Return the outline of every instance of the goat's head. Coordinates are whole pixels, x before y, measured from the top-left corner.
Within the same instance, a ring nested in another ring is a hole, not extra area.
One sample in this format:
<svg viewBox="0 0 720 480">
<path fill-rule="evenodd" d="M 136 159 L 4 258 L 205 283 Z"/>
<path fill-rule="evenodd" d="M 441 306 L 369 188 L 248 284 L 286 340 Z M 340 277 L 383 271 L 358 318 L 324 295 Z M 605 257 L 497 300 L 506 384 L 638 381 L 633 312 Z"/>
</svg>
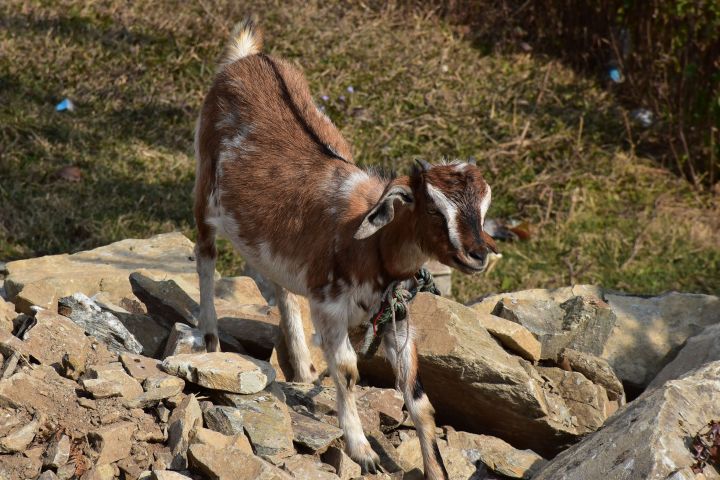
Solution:
<svg viewBox="0 0 720 480">
<path fill-rule="evenodd" d="M 423 251 L 447 265 L 466 273 L 482 272 L 487 265 L 489 251 L 497 252 L 493 239 L 483 231 L 483 224 L 491 199 L 491 189 L 474 163 L 453 163 L 433 166 L 424 161 L 418 161 L 418 165 L 410 176 L 408 186 L 398 182 L 389 187 L 375 206 L 366 216 L 356 234 L 355 238 L 366 238 L 393 220 L 396 199 L 411 208 L 416 239 Z"/>
</svg>

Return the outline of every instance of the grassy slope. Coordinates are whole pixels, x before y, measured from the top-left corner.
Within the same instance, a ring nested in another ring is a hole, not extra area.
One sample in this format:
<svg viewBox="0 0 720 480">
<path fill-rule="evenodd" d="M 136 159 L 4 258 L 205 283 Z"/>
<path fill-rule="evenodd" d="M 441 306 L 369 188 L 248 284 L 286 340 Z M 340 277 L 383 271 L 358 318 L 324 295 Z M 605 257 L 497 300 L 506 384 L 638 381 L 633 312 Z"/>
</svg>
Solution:
<svg viewBox="0 0 720 480">
<path fill-rule="evenodd" d="M 529 242 L 502 245 L 504 259 L 486 277 L 455 276 L 455 292 L 462 301 L 484 292 L 588 282 L 635 292 L 654 293 L 671 289 L 717 293 L 720 289 L 720 212 L 716 198 L 695 194 L 681 181 L 634 154 L 630 145 L 634 127 L 623 122 L 624 114 L 604 90 L 554 61 L 524 54 L 488 55 L 457 37 L 451 28 L 433 16 L 396 9 L 367 10 L 360 6 L 330 7 L 296 1 L 253 3 L 265 26 L 267 51 L 295 60 L 304 67 L 317 98 L 353 144 L 359 163 L 403 170 L 418 156 L 430 159 L 476 156 L 494 190 L 490 216 L 523 219 L 535 224 L 535 237 Z M 196 112 L 212 76 L 215 61 L 233 19 L 240 19 L 245 7 L 231 2 L 124 2 L 119 0 L 30 2 L 6 0 L 0 8 L 0 260 L 90 248 L 125 237 L 141 237 L 178 228 L 192 236 L 191 192 L 193 178 L 192 133 Z M 69 164 L 80 166 L 84 175 L 79 184 L 56 179 L 54 171 Z M 225 243 L 220 267 L 227 273 L 235 272 L 241 263 Z M 56 113 L 52 107 L 66 95 L 78 105 L 74 113 Z"/>
</svg>

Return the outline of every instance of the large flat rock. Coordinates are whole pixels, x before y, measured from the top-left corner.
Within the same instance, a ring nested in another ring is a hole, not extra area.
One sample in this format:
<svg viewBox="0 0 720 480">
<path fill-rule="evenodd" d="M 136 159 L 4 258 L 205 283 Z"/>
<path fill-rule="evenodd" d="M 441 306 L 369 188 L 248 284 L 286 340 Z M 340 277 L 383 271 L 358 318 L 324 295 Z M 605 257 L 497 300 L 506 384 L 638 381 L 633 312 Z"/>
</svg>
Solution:
<svg viewBox="0 0 720 480">
<path fill-rule="evenodd" d="M 206 388 L 244 394 L 253 394 L 262 390 L 275 379 L 274 369 L 267 363 L 242 354 L 223 352 L 212 352 L 201 354 L 183 354 L 167 357 L 163 362 L 161 368 L 166 372 Z"/>
<path fill-rule="evenodd" d="M 690 446 L 690 440 L 711 421 L 720 418 L 720 362 L 713 362 L 678 380 L 669 381 L 659 388 L 645 393 L 622 409 L 607 422 L 603 428 L 559 455 L 537 473 L 532 480 L 580 479 L 584 480 L 631 479 L 658 479 L 689 480 L 697 478 L 690 468 L 694 461 Z M 705 468 L 705 479 L 719 479 L 720 475 L 712 466 Z"/>
<path fill-rule="evenodd" d="M 9 299 L 15 303 L 18 310 L 28 314 L 32 305 L 55 310 L 58 299 L 79 292 L 91 296 L 104 291 L 113 302 L 120 305 L 123 298 L 135 299 L 128 281 L 129 274 L 138 270 L 151 278 L 164 279 L 172 278 L 182 286 L 197 286 L 197 280 L 192 242 L 180 233 L 168 233 L 154 236 L 148 239 L 128 239 L 95 249 L 74 254 L 63 254 L 9 262 L 6 267 L 8 272 L 4 285 Z"/>
</svg>

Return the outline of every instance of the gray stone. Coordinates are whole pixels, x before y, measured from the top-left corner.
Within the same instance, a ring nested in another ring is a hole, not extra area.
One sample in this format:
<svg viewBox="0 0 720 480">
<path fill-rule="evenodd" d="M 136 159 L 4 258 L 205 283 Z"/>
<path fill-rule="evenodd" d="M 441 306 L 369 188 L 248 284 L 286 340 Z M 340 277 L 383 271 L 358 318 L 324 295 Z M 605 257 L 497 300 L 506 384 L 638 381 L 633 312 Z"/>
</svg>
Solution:
<svg viewBox="0 0 720 480">
<path fill-rule="evenodd" d="M 622 381 L 641 388 L 649 384 L 662 368 L 673 359 L 687 339 L 698 334 L 706 327 L 720 322 L 720 299 L 714 296 L 671 292 L 660 296 L 647 298 L 612 294 L 606 294 L 606 299 L 619 319 L 606 344 L 601 356 L 608 361 Z"/>
<path fill-rule="evenodd" d="M 40 424 L 39 419 L 33 419 L 32 421 L 13 430 L 0 439 L 0 453 L 12 453 L 24 451 L 33 440 L 38 431 Z"/>
<path fill-rule="evenodd" d="M 105 343 L 110 350 L 118 353 L 127 352 L 139 354 L 143 351 L 143 347 L 138 341 L 127 329 L 118 318 L 108 311 L 104 311 L 90 298 L 82 293 L 76 293 L 70 296 L 59 299 L 58 313 L 68 318 L 81 327 L 89 334 Z"/>
<path fill-rule="evenodd" d="M 71 444 L 70 443 L 70 438 L 66 435 L 61 435 L 58 437 L 54 437 L 49 444 L 43 458 L 43 466 L 57 469 L 58 468 L 66 464 L 69 460 Z"/>
<path fill-rule="evenodd" d="M 284 461 L 283 468 L 287 471 L 292 474 L 294 478 L 309 480 L 337 480 L 339 477 L 333 472 L 329 466 L 324 464 L 314 457 L 309 455 L 294 455 Z"/>
<path fill-rule="evenodd" d="M 167 328 L 171 328 L 176 323 L 181 323 L 191 326 L 197 326 L 197 315 L 199 311 L 199 306 L 173 279 L 156 281 L 138 272 L 133 272 L 129 277 L 131 287 L 133 292 L 146 306 L 149 314 L 154 318 L 164 323 Z"/>
<path fill-rule="evenodd" d="M 355 462 L 340 448 L 331 446 L 322 455 L 322 461 L 334 467 L 337 475 L 342 480 L 349 480 L 361 476 L 361 467 Z"/>
<path fill-rule="evenodd" d="M 129 456 L 131 451 L 133 434 L 137 430 L 137 426 L 130 421 L 116 423 L 102 427 L 88 434 L 88 440 L 91 448 L 97 455 L 94 465 L 104 465 L 113 463 Z"/>
<path fill-rule="evenodd" d="M 244 421 L 242 413 L 236 408 L 228 406 L 213 406 L 204 411 L 203 416 L 207 428 L 220 433 L 230 436 L 244 433 L 243 429 Z"/>
<path fill-rule="evenodd" d="M 465 432 L 449 431 L 447 435 L 448 447 L 461 450 L 468 458 L 476 457 L 491 470 L 506 477 L 515 478 L 530 479 L 547 461 L 531 450 L 517 450 L 509 444 L 498 438 L 485 435 L 478 435 Z"/>
<path fill-rule="evenodd" d="M 603 359 L 587 353 L 567 348 L 561 351 L 559 355 L 559 361 L 562 365 L 565 361 L 568 367 L 574 371 L 580 372 L 588 379 L 594 383 L 603 387 L 607 391 L 609 399 L 620 401 L 620 405 L 624 404 L 625 398 L 624 388 L 622 384 L 615 374 L 611 366 Z"/>
<path fill-rule="evenodd" d="M 64 254 L 16 261 L 7 263 L 8 274 L 4 284 L 9 299 L 14 302 L 21 312 L 31 314 L 33 305 L 55 311 L 58 299 L 79 292 L 91 296 L 104 291 L 113 303 L 120 305 L 123 298 L 134 299 L 128 279 L 130 273 L 137 271 L 151 277 L 174 279 L 186 289 L 198 284 L 192 243 L 179 232 L 154 236 L 147 240 L 128 239 L 95 249 L 70 255 Z"/>
<path fill-rule="evenodd" d="M 308 448 L 314 452 L 323 453 L 333 441 L 343 436 L 343 431 L 339 428 L 316 420 L 308 416 L 293 412 L 289 412 L 292 421 L 293 441 Z"/>
<path fill-rule="evenodd" d="M 713 362 L 698 369 L 678 380 L 673 380 L 656 389 L 646 392 L 609 419 L 603 428 L 557 456 L 534 476 L 533 480 L 554 480 L 562 478 L 592 480 L 604 480 L 616 478 L 661 479 L 691 479 L 690 468 L 694 460 L 689 444 L 690 439 L 711 421 L 720 418 L 720 404 L 717 400 L 720 396 L 720 362 Z M 720 479 L 720 474 L 709 465 L 705 470 L 705 477 L 709 479 Z"/>
<path fill-rule="evenodd" d="M 143 393 L 143 389 L 139 382 L 127 374 L 119 361 L 105 365 L 101 365 L 90 368 L 85 378 L 81 379 L 81 384 L 86 391 L 92 394 L 94 398 L 99 399 L 113 397 L 122 397 L 129 400 L 139 396 Z"/>
<path fill-rule="evenodd" d="M 164 374 L 158 376 L 146 378 L 143 383 L 143 393 L 125 402 L 126 406 L 130 408 L 147 408 L 156 405 L 165 399 L 176 396 L 182 392 L 186 383 L 180 378 Z"/>
<path fill-rule="evenodd" d="M 213 352 L 202 354 L 184 354 L 168 357 L 162 362 L 162 369 L 168 373 L 181 377 L 188 381 L 213 390 L 221 390 L 235 393 L 250 394 L 259 392 L 275 379 L 274 369 L 267 363 L 242 354 L 223 352 Z"/>
<path fill-rule="evenodd" d="M 170 467 L 175 470 L 185 469 L 188 465 L 187 452 L 190 440 L 190 434 L 196 428 L 202 427 L 202 412 L 197 400 L 194 395 L 189 395 L 173 410 L 168 423 L 168 446 L 171 450 L 173 457 Z"/>
<path fill-rule="evenodd" d="M 720 323 L 706 328 L 699 334 L 688 339 L 676 357 L 660 371 L 656 377 L 652 380 L 648 386 L 649 389 L 658 387 L 670 380 L 676 379 L 693 370 L 706 364 L 720 360 Z"/>
<path fill-rule="evenodd" d="M 195 444 L 190 446 L 188 453 L 191 467 L 204 478 L 211 480 L 290 480 L 292 477 L 268 462 L 256 456 L 244 452 L 238 448 L 233 446 L 217 449 L 207 445 Z"/>
<path fill-rule="evenodd" d="M 524 326 L 536 335 L 542 346 L 541 358 L 554 360 L 562 349 L 567 347 L 596 355 L 600 355 L 615 323 L 615 317 L 609 306 L 598 297 L 586 296 L 587 297 L 575 296 L 560 304 L 550 300 L 535 300 L 504 297 L 495 307 L 493 314 Z"/>
<path fill-rule="evenodd" d="M 238 415 L 241 419 L 244 430 L 250 441 L 256 454 L 265 458 L 283 458 L 295 453 L 293 446 L 293 432 L 291 419 L 286 405 L 274 395 L 266 390 L 259 393 L 247 395 L 241 395 L 224 392 L 218 394 L 220 402 L 226 405 L 230 405 L 237 411 L 232 415 Z"/>
<path fill-rule="evenodd" d="M 175 323 L 170 331 L 165 349 L 163 354 L 163 358 L 180 354 L 201 353 L 206 353 L 206 349 L 204 339 L 202 333 L 197 329 L 181 323 Z"/>
</svg>

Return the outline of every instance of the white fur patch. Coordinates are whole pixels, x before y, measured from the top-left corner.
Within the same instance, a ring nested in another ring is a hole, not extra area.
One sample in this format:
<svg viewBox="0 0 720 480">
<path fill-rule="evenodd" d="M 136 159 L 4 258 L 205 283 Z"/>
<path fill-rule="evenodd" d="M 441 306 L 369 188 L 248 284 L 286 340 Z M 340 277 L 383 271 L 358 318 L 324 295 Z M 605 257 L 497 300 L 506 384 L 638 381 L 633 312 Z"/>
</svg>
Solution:
<svg viewBox="0 0 720 480">
<path fill-rule="evenodd" d="M 433 186 L 429 183 L 427 183 L 427 189 L 428 193 L 433 200 L 436 206 L 446 219 L 447 223 L 449 239 L 454 248 L 460 250 L 462 246 L 460 240 L 457 224 L 458 209 L 456 205 L 441 191 Z"/>
<path fill-rule="evenodd" d="M 491 189 L 489 185 L 487 187 L 487 192 L 484 196 L 480 202 L 481 222 L 481 226 L 484 225 L 485 217 L 490 205 L 491 201 Z"/>
<path fill-rule="evenodd" d="M 340 186 L 338 194 L 343 198 L 346 199 L 350 198 L 353 193 L 362 182 L 369 180 L 369 175 L 365 172 L 361 170 L 358 170 L 353 172 L 344 179 Z"/>
</svg>

